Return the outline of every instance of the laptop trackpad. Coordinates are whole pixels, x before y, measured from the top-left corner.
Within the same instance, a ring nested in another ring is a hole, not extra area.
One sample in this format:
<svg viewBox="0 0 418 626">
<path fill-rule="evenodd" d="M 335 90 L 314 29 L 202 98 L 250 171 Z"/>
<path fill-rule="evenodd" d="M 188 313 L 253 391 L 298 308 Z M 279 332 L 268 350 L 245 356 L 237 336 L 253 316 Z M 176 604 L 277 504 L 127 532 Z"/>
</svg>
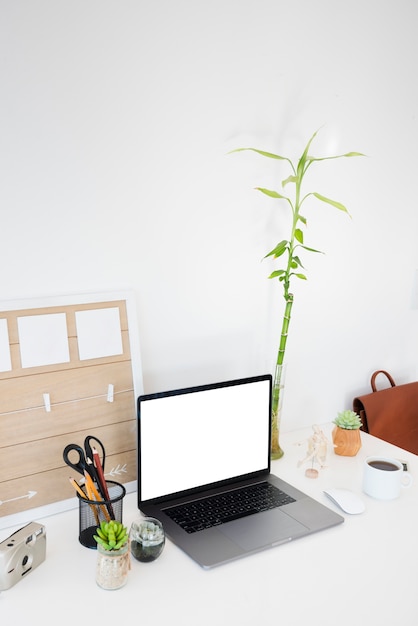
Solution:
<svg viewBox="0 0 418 626">
<path fill-rule="evenodd" d="M 225 535 L 239 545 L 245 550 L 251 550 L 271 545 L 295 538 L 306 533 L 307 528 L 303 525 L 279 509 L 275 509 L 259 513 L 230 522 L 218 528 Z"/>
</svg>

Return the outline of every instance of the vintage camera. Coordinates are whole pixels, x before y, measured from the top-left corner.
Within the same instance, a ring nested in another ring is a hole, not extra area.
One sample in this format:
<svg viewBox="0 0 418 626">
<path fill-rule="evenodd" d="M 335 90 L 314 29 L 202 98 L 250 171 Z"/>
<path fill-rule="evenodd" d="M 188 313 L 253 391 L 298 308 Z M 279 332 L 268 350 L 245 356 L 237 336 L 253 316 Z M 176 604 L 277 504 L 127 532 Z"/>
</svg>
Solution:
<svg viewBox="0 0 418 626">
<path fill-rule="evenodd" d="M 46 531 L 44 526 L 35 522 L 31 522 L 14 533 L 0 544 L 0 590 L 5 590 L 11 587 L 28 574 L 45 560 L 46 552 Z"/>
</svg>

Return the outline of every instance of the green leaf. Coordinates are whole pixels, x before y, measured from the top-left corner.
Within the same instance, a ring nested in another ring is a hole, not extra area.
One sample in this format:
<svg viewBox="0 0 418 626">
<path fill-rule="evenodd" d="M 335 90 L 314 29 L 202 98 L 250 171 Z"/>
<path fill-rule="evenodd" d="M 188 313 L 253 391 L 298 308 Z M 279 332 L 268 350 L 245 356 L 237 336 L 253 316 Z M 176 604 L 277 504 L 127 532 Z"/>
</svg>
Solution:
<svg viewBox="0 0 418 626">
<path fill-rule="evenodd" d="M 265 258 L 270 257 L 268 256 L 273 256 L 277 258 L 283 254 L 286 250 L 288 246 L 288 241 L 284 240 L 282 240 L 274 249 L 267 254 Z"/>
<path fill-rule="evenodd" d="M 353 151 L 346 153 L 342 155 L 339 156 L 344 157 L 350 157 L 363 156 L 367 156 L 364 154 L 359 152 Z"/>
<path fill-rule="evenodd" d="M 264 188 L 256 187 L 256 191 L 257 190 L 270 197 L 280 199 L 284 199 L 288 201 L 290 199 L 286 197 L 273 190 L 266 189 Z"/>
<path fill-rule="evenodd" d="M 309 157 L 310 162 L 316 162 L 336 159 L 348 157 L 367 156 L 365 154 L 358 152 L 351 151 L 353 152 L 351 152 L 346 153 L 342 154 L 333 156 L 321 157 Z"/>
<path fill-rule="evenodd" d="M 282 160 L 289 161 L 289 159 L 288 158 L 265 151 L 257 149 L 246 147 L 248 148 L 241 148 L 235 149 L 229 152 L 228 154 L 244 151 L 252 151 L 257 153 L 262 156 L 278 160 Z"/>
<path fill-rule="evenodd" d="M 282 276 L 285 274 L 285 270 L 277 270 L 273 272 L 272 273 L 268 278 L 270 279 L 275 278 Z"/>
<path fill-rule="evenodd" d="M 349 213 L 345 206 L 339 202 L 335 201 L 324 196 L 316 192 L 312 192 L 312 196 L 313 195 L 318 199 L 323 202 L 329 204 L 342 211 L 348 214 L 349 216 Z"/>
<path fill-rule="evenodd" d="M 302 180 L 305 171 L 306 171 L 305 165 L 307 162 L 309 166 L 311 160 L 308 156 L 308 152 L 311 144 L 318 132 L 317 130 L 312 136 L 308 142 L 302 155 L 299 160 L 297 170 L 298 177 Z"/>
<path fill-rule="evenodd" d="M 307 278 L 304 274 L 296 273 L 294 274 L 293 275 L 300 279 L 305 280 L 307 280 Z"/>
<path fill-rule="evenodd" d="M 301 247 L 306 250 L 312 252 L 323 254 L 325 254 L 319 250 L 314 249 L 306 246 L 304 245 L 301 246 Z"/>
<path fill-rule="evenodd" d="M 295 237 L 299 243 L 303 244 L 303 233 L 301 229 L 295 229 L 295 233 L 294 231 Z"/>
<path fill-rule="evenodd" d="M 289 183 L 295 183 L 297 182 L 297 178 L 296 176 L 290 175 L 289 177 L 282 181 L 282 183 L 281 183 L 283 188 Z"/>
<path fill-rule="evenodd" d="M 300 260 L 298 256 L 293 256 L 293 260 L 298 266 L 303 267 L 303 265 Z"/>
</svg>

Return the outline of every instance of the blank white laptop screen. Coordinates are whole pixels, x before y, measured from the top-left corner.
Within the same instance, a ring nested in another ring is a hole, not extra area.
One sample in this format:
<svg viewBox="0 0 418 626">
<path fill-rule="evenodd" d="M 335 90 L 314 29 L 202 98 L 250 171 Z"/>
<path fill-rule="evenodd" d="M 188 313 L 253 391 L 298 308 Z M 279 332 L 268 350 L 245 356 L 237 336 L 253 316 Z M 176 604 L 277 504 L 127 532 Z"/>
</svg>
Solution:
<svg viewBox="0 0 418 626">
<path fill-rule="evenodd" d="M 140 494 L 142 502 L 258 471 L 269 469 L 269 436 L 270 380 L 263 378 L 240 384 L 235 384 L 194 391 L 185 390 L 176 392 L 172 395 L 157 394 L 143 397 L 139 404 L 140 452 Z"/>
</svg>

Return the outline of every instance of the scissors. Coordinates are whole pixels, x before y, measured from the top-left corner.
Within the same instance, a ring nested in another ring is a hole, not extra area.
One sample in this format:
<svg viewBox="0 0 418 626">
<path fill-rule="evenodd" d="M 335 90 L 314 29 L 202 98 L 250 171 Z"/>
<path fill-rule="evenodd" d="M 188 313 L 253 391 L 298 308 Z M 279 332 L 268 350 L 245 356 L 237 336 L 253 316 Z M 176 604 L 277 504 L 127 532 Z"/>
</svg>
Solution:
<svg viewBox="0 0 418 626">
<path fill-rule="evenodd" d="M 93 448 L 97 449 L 98 452 L 101 457 L 101 465 L 104 470 L 105 458 L 106 458 L 105 449 L 101 441 L 93 436 L 87 436 L 84 441 L 84 448 L 75 443 L 69 444 L 64 448 L 63 455 L 64 462 L 84 477 L 86 472 L 89 474 L 93 481 L 97 481 L 97 476 L 95 467 L 93 463 Z M 95 442 L 97 445 L 92 444 L 91 442 Z"/>
<path fill-rule="evenodd" d="M 109 502 L 110 498 L 105 478 L 103 473 L 105 463 L 106 455 L 104 446 L 100 440 L 93 436 L 87 436 L 84 441 L 84 448 L 75 443 L 69 444 L 64 448 L 63 455 L 65 463 L 77 471 L 84 477 L 88 476 L 92 482 L 92 490 L 95 482 L 96 483 L 103 498 Z M 113 508 L 111 503 L 107 502 L 106 506 L 108 511 L 107 520 L 115 519 Z M 96 490 L 96 499 L 100 496 Z M 98 454 L 98 459 L 94 457 Z M 75 455 L 76 461 L 73 460 Z"/>
</svg>

